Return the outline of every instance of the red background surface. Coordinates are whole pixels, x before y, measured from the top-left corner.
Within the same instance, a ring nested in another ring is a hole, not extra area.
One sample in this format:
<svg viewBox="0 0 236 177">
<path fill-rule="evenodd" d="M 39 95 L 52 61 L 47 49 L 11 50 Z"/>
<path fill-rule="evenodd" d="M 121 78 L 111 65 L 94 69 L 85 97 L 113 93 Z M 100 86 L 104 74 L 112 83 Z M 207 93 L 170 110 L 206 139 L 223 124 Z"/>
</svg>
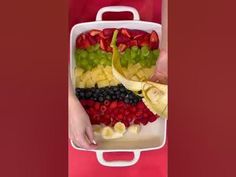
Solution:
<svg viewBox="0 0 236 177">
<path fill-rule="evenodd" d="M 156 150 L 149 152 L 143 152 L 138 163 L 132 167 L 124 168 L 114 168 L 104 167 L 98 163 L 94 152 L 84 152 L 78 151 L 74 149 L 69 145 L 69 177 L 91 177 L 96 176 L 98 172 L 102 174 L 106 177 L 112 174 L 116 177 L 120 176 L 129 177 L 140 177 L 144 175 L 152 176 L 167 177 L 167 147 L 160 150 Z M 102 7 L 112 5 L 126 5 L 135 7 L 139 11 L 141 19 L 148 21 L 152 21 L 160 23 L 161 1 L 148 0 L 140 1 L 129 1 L 125 0 L 119 1 L 114 0 L 110 1 L 98 1 L 94 0 L 90 1 L 80 0 L 70 0 L 70 12 L 69 21 L 70 27 L 78 23 L 89 21 L 94 21 L 96 16 L 97 11 Z M 122 159 L 131 160 L 132 158 L 132 154 L 126 153 L 107 153 L 105 157 L 109 160 L 124 160 Z M 110 13 L 104 15 L 104 19 L 108 19 L 112 20 L 119 19 L 132 19 L 132 15 L 125 13 Z M 146 4 L 145 6 L 142 4 Z"/>
<path fill-rule="evenodd" d="M 67 84 L 68 52 L 68 37 L 64 34 L 68 34 L 68 1 L 48 0 L 33 1 L 29 0 L 13 1 L 1 1 L 0 10 L 0 117 L 0 176 L 7 177 L 63 177 L 68 176 L 68 158 L 67 149 L 68 145 L 67 128 Z M 236 123 L 235 109 L 236 91 L 235 75 L 236 58 L 235 47 L 236 42 L 235 1 L 231 0 L 220 1 L 206 0 L 191 1 L 187 0 L 177 1 L 169 0 L 169 90 L 168 151 L 168 177 L 236 177 L 235 163 L 236 155 L 235 127 Z"/>
</svg>

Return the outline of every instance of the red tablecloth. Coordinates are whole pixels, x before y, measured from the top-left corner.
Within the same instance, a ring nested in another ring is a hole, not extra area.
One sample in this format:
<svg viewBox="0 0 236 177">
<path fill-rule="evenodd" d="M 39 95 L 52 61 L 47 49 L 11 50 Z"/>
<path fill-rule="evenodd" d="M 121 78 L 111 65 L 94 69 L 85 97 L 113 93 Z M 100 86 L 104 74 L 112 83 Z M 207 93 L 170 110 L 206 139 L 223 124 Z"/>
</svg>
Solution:
<svg viewBox="0 0 236 177">
<path fill-rule="evenodd" d="M 163 148 L 159 150 L 155 150 L 147 152 L 142 152 L 138 163 L 133 166 L 129 167 L 122 168 L 115 168 L 105 167 L 101 165 L 97 162 L 96 156 L 94 152 L 90 152 L 78 151 L 74 149 L 69 145 L 69 177 L 87 177 L 102 176 L 106 177 L 110 176 L 115 177 L 143 177 L 144 175 L 150 177 L 167 177 L 167 145 Z M 102 1 L 96 0 L 69 0 L 69 27 L 71 28 L 74 24 L 83 22 L 88 21 L 94 21 L 97 12 L 101 7 L 113 5 L 125 5 L 135 7 L 138 11 L 142 20 L 147 21 L 151 21 L 155 22 L 160 23 L 161 15 L 161 0 L 106 0 Z M 127 154 L 120 154 L 115 153 L 111 154 L 107 154 L 106 157 L 109 159 L 115 159 L 119 158 L 126 159 L 133 155 Z M 114 15 L 113 14 L 112 19 L 114 19 Z M 116 19 L 119 19 L 120 15 L 119 17 L 115 18 Z"/>
<path fill-rule="evenodd" d="M 142 152 L 139 160 L 134 166 L 126 167 L 105 167 L 99 164 L 97 160 L 94 152 L 90 152 L 80 151 L 73 149 L 69 144 L 69 177 L 93 177 L 97 176 L 110 177 L 141 177 L 145 176 L 150 177 L 167 177 L 167 144 L 162 149 L 158 150 L 154 150 L 145 152 Z M 114 153 L 110 154 L 106 154 L 106 159 L 112 160 L 113 159 L 127 159 L 128 156 L 132 158 L 132 154 L 127 154 Z"/>
</svg>

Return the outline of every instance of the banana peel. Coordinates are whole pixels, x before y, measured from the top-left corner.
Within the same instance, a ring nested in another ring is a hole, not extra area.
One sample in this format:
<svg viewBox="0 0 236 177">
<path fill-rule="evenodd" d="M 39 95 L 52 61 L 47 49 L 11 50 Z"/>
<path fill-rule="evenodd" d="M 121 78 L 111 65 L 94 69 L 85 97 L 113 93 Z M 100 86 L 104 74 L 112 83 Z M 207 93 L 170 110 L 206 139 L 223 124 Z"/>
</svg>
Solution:
<svg viewBox="0 0 236 177">
<path fill-rule="evenodd" d="M 144 103 L 149 109 L 152 112 L 156 115 L 158 115 L 162 117 L 163 118 L 167 118 L 168 114 L 168 89 L 167 85 L 157 83 L 149 81 L 137 81 L 131 80 L 126 78 L 124 72 L 123 74 L 122 67 L 120 61 L 120 54 L 116 45 L 118 30 L 115 30 L 112 37 L 111 46 L 113 50 L 112 61 L 112 72 L 116 79 L 122 83 L 126 88 L 134 92 L 140 91 L 141 89 L 142 93 L 143 99 L 142 99 Z"/>
</svg>

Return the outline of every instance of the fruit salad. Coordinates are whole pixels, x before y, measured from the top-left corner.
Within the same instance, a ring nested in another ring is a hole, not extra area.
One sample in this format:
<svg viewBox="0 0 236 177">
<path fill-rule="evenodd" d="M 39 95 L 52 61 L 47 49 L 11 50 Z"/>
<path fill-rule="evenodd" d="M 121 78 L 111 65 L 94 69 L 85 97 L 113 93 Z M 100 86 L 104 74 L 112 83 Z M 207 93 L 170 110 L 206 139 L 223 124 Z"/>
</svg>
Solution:
<svg viewBox="0 0 236 177">
<path fill-rule="evenodd" d="M 139 95 L 139 92 L 133 92 L 125 88 L 112 74 L 112 49 L 110 45 L 115 28 L 105 28 L 107 29 L 99 30 L 95 29 L 79 35 L 76 40 L 76 48 L 75 55 L 76 67 L 75 71 L 76 81 L 76 95 L 81 102 L 88 114 L 91 122 L 94 126 L 94 132 L 101 133 L 104 139 L 109 139 L 121 137 L 126 131 L 126 129 L 132 133 L 139 133 L 140 129 L 140 124 L 144 126 L 150 122 L 157 120 L 158 116 L 153 114 L 145 105 Z M 159 39 L 157 34 L 154 30 L 150 33 L 141 30 L 121 28 L 118 33 L 117 40 L 117 44 L 121 58 L 121 62 L 122 70 L 126 77 L 133 80 L 142 81 L 148 80 L 154 71 L 155 64 L 159 54 Z M 98 125 L 102 125 L 100 129 Z"/>
</svg>

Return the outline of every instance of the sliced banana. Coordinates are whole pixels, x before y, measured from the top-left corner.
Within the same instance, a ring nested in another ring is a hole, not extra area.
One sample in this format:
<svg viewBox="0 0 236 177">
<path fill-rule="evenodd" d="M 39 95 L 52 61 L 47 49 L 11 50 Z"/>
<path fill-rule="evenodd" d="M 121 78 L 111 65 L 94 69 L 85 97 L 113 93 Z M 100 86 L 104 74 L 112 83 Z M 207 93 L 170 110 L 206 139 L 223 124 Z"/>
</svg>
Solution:
<svg viewBox="0 0 236 177">
<path fill-rule="evenodd" d="M 93 131 L 95 135 L 100 135 L 103 127 L 102 125 L 95 124 L 97 125 L 92 125 Z"/>
<path fill-rule="evenodd" d="M 102 137 L 105 139 L 113 139 L 114 133 L 113 129 L 111 127 L 107 126 L 103 128 L 101 132 Z"/>
<path fill-rule="evenodd" d="M 141 126 L 137 124 L 132 124 L 134 125 L 129 126 L 128 131 L 129 132 L 133 134 L 139 134 L 141 130 Z"/>
<path fill-rule="evenodd" d="M 116 132 L 122 134 L 124 134 L 126 132 L 126 128 L 124 123 L 120 122 L 117 122 L 114 126 L 115 133 Z"/>
</svg>

